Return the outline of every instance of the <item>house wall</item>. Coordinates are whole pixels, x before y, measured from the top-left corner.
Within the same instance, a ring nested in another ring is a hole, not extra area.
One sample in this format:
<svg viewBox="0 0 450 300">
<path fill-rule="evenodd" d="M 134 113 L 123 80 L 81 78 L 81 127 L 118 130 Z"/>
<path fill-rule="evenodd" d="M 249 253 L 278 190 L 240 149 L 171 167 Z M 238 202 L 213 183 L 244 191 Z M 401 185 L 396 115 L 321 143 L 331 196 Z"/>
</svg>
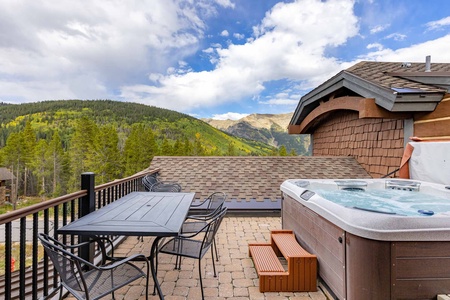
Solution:
<svg viewBox="0 0 450 300">
<path fill-rule="evenodd" d="M 0 205 L 4 204 L 6 196 L 5 193 L 6 195 L 6 187 L 4 186 L 0 186 Z"/>
<path fill-rule="evenodd" d="M 403 120 L 385 119 L 359 119 L 358 112 L 341 110 L 332 114 L 316 128 L 313 134 L 313 156 L 353 156 L 370 175 L 375 178 L 381 177 L 399 168 L 404 150 L 404 125 Z"/>
<path fill-rule="evenodd" d="M 434 139 L 450 139 L 450 94 L 447 94 L 442 101 L 441 101 L 433 112 L 424 114 L 416 114 L 414 117 L 414 135 L 421 138 L 433 140 Z"/>
</svg>

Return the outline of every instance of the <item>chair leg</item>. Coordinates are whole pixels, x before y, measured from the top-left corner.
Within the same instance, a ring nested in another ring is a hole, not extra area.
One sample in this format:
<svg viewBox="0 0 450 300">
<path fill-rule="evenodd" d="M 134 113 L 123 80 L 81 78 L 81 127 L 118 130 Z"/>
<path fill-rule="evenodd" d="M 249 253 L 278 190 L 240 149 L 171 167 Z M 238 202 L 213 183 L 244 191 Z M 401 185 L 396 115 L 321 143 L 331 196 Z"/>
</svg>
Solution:
<svg viewBox="0 0 450 300">
<path fill-rule="evenodd" d="M 175 269 L 181 270 L 181 266 L 182 256 L 178 255 L 177 254 L 176 261 Z M 178 252 L 179 252 L 181 247 L 182 247 L 183 240 L 181 238 L 178 242 Z M 178 265 L 178 269 L 177 267 Z"/>
<path fill-rule="evenodd" d="M 149 285 L 150 269 L 149 262 L 147 262 L 147 269 L 146 284 L 146 298 L 144 299 L 148 300 L 149 289 Z"/>
<path fill-rule="evenodd" d="M 180 270 L 181 270 L 181 264 L 182 258 L 181 256 L 177 256 L 176 258 L 176 262 L 175 269 Z"/>
<path fill-rule="evenodd" d="M 211 246 L 212 265 L 213 264 L 214 277 L 217 277 L 216 272 L 215 265 L 214 252 Z"/>
<path fill-rule="evenodd" d="M 216 261 L 219 261 L 218 254 L 218 252 L 215 238 L 214 236 L 213 244 L 214 250 L 215 248 L 216 257 Z"/>
<path fill-rule="evenodd" d="M 158 245 L 157 248 L 155 252 L 156 252 L 155 255 L 156 253 L 155 258 L 155 273 L 157 277 L 158 267 Z M 153 295 L 156 295 L 156 284 L 154 284 Z M 147 288 L 148 290 L 148 287 Z"/>
<path fill-rule="evenodd" d="M 204 299 L 204 294 L 202 281 L 201 270 L 201 259 L 199 259 L 199 273 L 200 287 L 201 289 L 202 299 Z"/>
</svg>

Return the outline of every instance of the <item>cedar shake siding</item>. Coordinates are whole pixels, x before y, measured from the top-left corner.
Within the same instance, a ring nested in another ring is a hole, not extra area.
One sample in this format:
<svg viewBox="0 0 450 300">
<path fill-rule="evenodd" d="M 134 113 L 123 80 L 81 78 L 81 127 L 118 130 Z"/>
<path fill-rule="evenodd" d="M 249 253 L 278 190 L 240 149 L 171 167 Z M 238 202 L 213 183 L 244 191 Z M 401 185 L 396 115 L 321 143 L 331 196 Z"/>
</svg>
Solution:
<svg viewBox="0 0 450 300">
<path fill-rule="evenodd" d="M 338 111 L 328 118 L 314 131 L 313 143 L 312 150 L 313 156 L 353 156 L 369 174 L 375 178 L 381 177 L 398 168 L 400 164 L 403 153 L 404 128 L 402 120 L 384 119 L 358 119 L 358 112 L 346 111 Z"/>
</svg>

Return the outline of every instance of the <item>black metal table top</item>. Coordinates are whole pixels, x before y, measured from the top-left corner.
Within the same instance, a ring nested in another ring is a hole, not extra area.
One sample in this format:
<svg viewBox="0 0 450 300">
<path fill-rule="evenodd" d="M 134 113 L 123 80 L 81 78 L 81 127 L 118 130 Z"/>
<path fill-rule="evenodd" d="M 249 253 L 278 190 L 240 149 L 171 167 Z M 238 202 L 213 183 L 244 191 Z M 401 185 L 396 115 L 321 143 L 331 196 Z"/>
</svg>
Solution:
<svg viewBox="0 0 450 300">
<path fill-rule="evenodd" d="M 58 233 L 63 234 L 96 235 L 157 236 L 177 236 L 186 217 L 191 203 L 194 198 L 195 193 L 175 193 L 153 192 L 133 192 L 69 224 L 58 229 Z"/>
</svg>

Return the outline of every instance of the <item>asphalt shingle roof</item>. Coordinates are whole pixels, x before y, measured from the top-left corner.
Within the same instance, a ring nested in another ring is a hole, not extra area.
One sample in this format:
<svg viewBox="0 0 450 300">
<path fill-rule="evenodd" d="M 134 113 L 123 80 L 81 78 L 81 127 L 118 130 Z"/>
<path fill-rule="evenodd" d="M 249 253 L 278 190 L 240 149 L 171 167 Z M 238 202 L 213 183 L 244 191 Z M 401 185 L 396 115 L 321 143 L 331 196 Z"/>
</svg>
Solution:
<svg viewBox="0 0 450 300">
<path fill-rule="evenodd" d="M 184 192 L 196 192 L 196 199 L 203 199 L 215 191 L 221 191 L 227 194 L 229 200 L 242 201 L 263 201 L 267 200 L 276 201 L 281 198 L 280 185 L 285 179 L 310 179 L 321 178 L 328 179 L 337 178 L 341 179 L 350 178 L 370 178 L 370 176 L 353 157 L 320 157 L 302 156 L 270 157 L 238 156 L 209 156 L 205 157 L 189 156 L 182 157 L 178 156 L 156 156 L 152 160 L 150 168 L 160 168 L 160 179 L 169 181 L 173 180 L 181 184 Z"/>
<path fill-rule="evenodd" d="M 6 168 L 2 167 L 0 167 L 0 181 L 7 180 L 12 180 L 14 177 L 12 173 Z"/>
<path fill-rule="evenodd" d="M 347 69 L 345 71 L 375 84 L 389 89 L 393 87 L 398 88 L 406 88 L 419 89 L 428 92 L 441 92 L 446 90 L 429 84 L 425 84 L 411 80 L 392 75 L 392 73 L 410 73 L 411 75 L 425 71 L 425 63 L 409 63 L 407 67 L 401 67 L 405 63 L 395 62 L 386 62 L 364 61 L 359 63 L 358 63 Z M 435 74 L 441 72 L 450 72 L 450 63 L 433 63 L 431 69 L 433 73 L 429 74 Z"/>
</svg>

